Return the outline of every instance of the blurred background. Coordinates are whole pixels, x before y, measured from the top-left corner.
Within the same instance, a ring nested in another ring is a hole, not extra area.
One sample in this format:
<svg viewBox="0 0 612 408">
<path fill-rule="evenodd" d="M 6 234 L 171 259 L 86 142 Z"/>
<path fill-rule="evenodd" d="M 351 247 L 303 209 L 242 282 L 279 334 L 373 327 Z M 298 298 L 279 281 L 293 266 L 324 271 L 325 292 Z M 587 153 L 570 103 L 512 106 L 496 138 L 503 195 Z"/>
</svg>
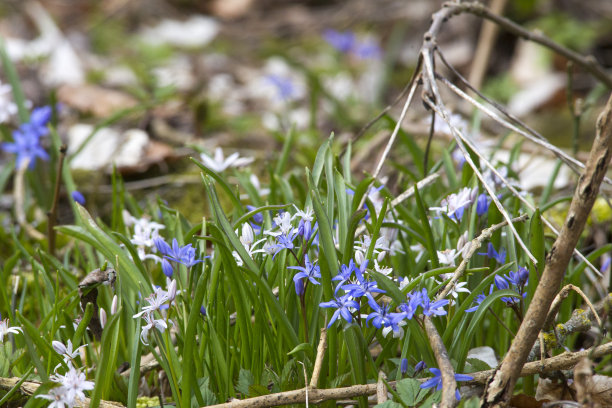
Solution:
<svg viewBox="0 0 612 408">
<path fill-rule="evenodd" d="M 290 131 L 295 136 L 293 159 L 297 169 L 311 163 L 320 144 L 333 132 L 342 147 L 401 92 L 411 78 L 421 44 L 432 14 L 442 6 L 441 0 L 380 0 L 322 1 L 243 0 L 175 1 L 153 0 L 68 1 L 58 0 L 33 1 L 5 0 L 0 3 L 0 33 L 8 56 L 16 63 L 27 100 L 33 107 L 51 104 L 57 108 L 55 118 L 60 135 L 69 147 L 70 163 L 81 189 L 104 213 L 113 165 L 125 177 L 126 187 L 139 199 L 154 199 L 156 193 L 180 207 L 199 206 L 203 196 L 197 169 L 181 158 L 223 147 L 226 156 L 233 152 L 257 159 L 255 173 L 265 181 L 267 161 L 276 156 Z M 595 121 L 606 89 L 585 71 L 574 67 L 569 81 L 567 61 L 540 46 L 520 40 L 503 30 L 486 34 L 481 20 L 468 14 L 453 17 L 444 27 L 437 42 L 446 60 L 487 95 L 496 100 L 559 146 L 579 152 L 589 148 Z M 605 0 L 571 1 L 534 0 L 494 1 L 485 3 L 529 30 L 538 30 L 566 47 L 592 56 L 605 67 L 612 68 L 612 2 Z M 389 132 L 389 124 L 402 107 L 398 103 L 388 116 L 353 144 L 352 166 L 370 171 Z M 504 134 L 496 124 L 488 124 L 464 103 L 449 96 L 447 104 L 484 145 Z M 3 140 L 9 141 L 17 120 L 5 72 L 0 72 L 0 128 Z M 430 118 L 419 103 L 413 103 L 402 134 L 425 145 Z M 404 166 L 405 147 L 400 142 L 389 161 Z M 437 128 L 443 149 L 450 139 L 441 123 Z M 577 139 L 572 130 L 576 111 L 581 115 Z M 438 64 L 439 73 L 455 81 L 455 74 Z M 6 208 L 12 204 L 8 198 L 2 205 Z M 9 159 L 3 152 L 0 163 Z"/>
</svg>

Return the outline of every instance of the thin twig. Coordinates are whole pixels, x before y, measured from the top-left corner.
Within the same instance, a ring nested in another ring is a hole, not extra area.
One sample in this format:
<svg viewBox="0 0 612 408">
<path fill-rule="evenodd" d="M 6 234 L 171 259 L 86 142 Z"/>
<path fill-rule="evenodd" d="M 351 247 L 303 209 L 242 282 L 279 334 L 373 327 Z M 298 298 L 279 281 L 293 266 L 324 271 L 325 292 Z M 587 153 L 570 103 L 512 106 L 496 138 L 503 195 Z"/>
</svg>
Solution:
<svg viewBox="0 0 612 408">
<path fill-rule="evenodd" d="M 455 271 L 452 277 L 441 292 L 437 296 L 436 300 L 444 299 L 464 273 L 471 258 L 486 240 L 490 239 L 494 232 L 509 224 L 507 220 L 501 222 L 483 230 L 482 231 L 479 236 L 470 241 L 470 246 L 461 262 Z M 511 220 L 513 222 L 521 222 L 527 220 L 529 215 L 524 214 Z"/>
<path fill-rule="evenodd" d="M 381 404 L 388 400 L 388 391 L 385 384 L 386 377 L 383 371 L 379 371 L 376 394 L 376 400 L 377 404 Z"/>
<path fill-rule="evenodd" d="M 457 388 L 454 369 L 450 361 L 447 351 L 441 338 L 430 317 L 425 315 L 423 318 L 425 330 L 436 359 L 442 378 L 442 398 L 440 404 L 440 408 L 451 408 L 455 406 L 456 397 L 455 396 L 455 392 Z"/>
<path fill-rule="evenodd" d="M 585 174 L 581 176 L 569 209 L 567 217 L 559 235 L 546 257 L 546 265 L 524 319 L 510 348 L 494 377 L 487 385 L 483 399 L 484 407 L 503 407 L 511 397 L 516 381 L 536 339 L 545 321 L 552 302 L 557 293 L 573 251 L 584 228 L 586 221 L 597 195 L 611 156 L 610 150 L 612 146 L 612 94 L 598 120 L 596 136 L 586 166 Z"/>
<path fill-rule="evenodd" d="M 67 150 L 67 147 L 64 143 L 59 150 L 60 153 L 57 165 L 57 170 L 55 183 L 53 200 L 51 209 L 47 212 L 48 218 L 48 224 L 47 228 L 48 244 L 49 251 L 51 255 L 55 255 L 55 250 L 56 232 L 54 228 L 57 221 L 57 215 L 61 183 L 62 177 L 63 165 Z"/>
<path fill-rule="evenodd" d="M 30 159 L 26 158 L 21 162 L 21 166 L 16 170 L 13 195 L 14 195 L 16 217 L 19 225 L 21 226 L 30 237 L 36 240 L 44 240 L 45 236 L 28 223 L 25 214 L 25 185 L 24 181 L 25 173 L 29 167 Z"/>
<path fill-rule="evenodd" d="M 562 288 L 553 301 L 544 324 L 543 328 L 545 329 L 552 326 L 558 310 L 562 301 L 569 295 L 570 290 L 573 290 L 580 295 L 591 311 L 595 320 L 596 320 L 598 326 L 602 329 L 602 322 L 595 308 L 592 303 L 582 290 L 574 285 L 568 284 Z"/>
<path fill-rule="evenodd" d="M 608 88 L 612 88 L 612 79 L 607 73 L 605 69 L 597 62 L 593 56 L 584 56 L 558 44 L 539 32 L 533 32 L 529 31 L 512 21 L 502 16 L 493 13 L 481 3 L 475 2 L 466 2 L 462 3 L 456 2 L 448 2 L 442 7 L 447 7 L 452 10 L 448 17 L 458 14 L 466 12 L 493 22 L 510 33 L 548 48 L 574 62 L 589 72 L 595 77 L 605 84 Z"/>
<path fill-rule="evenodd" d="M 317 387 L 317 386 L 321 371 L 326 348 L 327 346 L 327 330 L 324 326 L 321 330 L 320 338 L 318 346 L 310 384 L 311 387 Z"/>
</svg>

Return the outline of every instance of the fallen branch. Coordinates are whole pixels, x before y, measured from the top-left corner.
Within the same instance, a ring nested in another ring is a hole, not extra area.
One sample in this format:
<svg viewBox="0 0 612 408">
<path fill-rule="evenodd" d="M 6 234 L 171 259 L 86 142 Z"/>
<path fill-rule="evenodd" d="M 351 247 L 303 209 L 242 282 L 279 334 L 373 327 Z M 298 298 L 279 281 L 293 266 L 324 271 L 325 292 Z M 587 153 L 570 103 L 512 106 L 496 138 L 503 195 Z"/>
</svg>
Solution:
<svg viewBox="0 0 612 408">
<path fill-rule="evenodd" d="M 546 257 L 546 265 L 524 319 L 510 348 L 494 377 L 487 385 L 483 399 L 484 407 L 504 407 L 511 398 L 516 381 L 548 314 L 551 304 L 559 289 L 569 261 L 583 230 L 588 216 L 595 200 L 610 160 L 610 150 L 612 143 L 612 95 L 598 120 L 596 137 L 587 162 L 585 172 L 580 178 L 565 222 L 557 239 Z"/>
<path fill-rule="evenodd" d="M 536 374 L 542 374 L 554 371 L 572 369 L 583 357 L 598 358 L 612 353 L 612 342 L 583 351 L 566 353 L 540 361 L 525 364 L 519 376 L 530 376 Z M 209 408 L 258 408 L 305 403 L 306 399 L 306 387 L 298 390 L 289 391 L 241 400 L 237 400 L 212 406 Z M 372 395 L 376 394 L 379 387 L 377 383 L 329 389 L 319 389 L 308 386 L 308 398 L 310 403 L 320 403 L 326 401 Z M 495 370 L 486 370 L 469 374 L 474 378 L 466 384 L 485 384 L 490 377 L 494 375 Z M 395 388 L 397 381 L 389 381 L 389 386 Z M 417 379 L 423 382 L 430 378 Z"/>
</svg>

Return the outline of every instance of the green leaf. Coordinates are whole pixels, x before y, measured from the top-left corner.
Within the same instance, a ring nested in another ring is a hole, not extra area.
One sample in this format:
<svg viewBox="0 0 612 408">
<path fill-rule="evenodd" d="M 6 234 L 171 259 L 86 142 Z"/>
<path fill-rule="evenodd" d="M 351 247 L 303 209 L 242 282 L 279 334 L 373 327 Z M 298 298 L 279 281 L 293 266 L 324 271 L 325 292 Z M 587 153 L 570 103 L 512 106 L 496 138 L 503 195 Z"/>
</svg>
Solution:
<svg viewBox="0 0 612 408">
<path fill-rule="evenodd" d="M 301 343 L 295 347 L 289 352 L 286 354 L 291 355 L 301 352 L 304 352 L 309 359 L 313 360 L 314 354 L 314 349 L 312 344 L 308 343 Z"/>
<path fill-rule="evenodd" d="M 427 395 L 427 391 L 420 388 L 420 381 L 410 378 L 399 380 L 396 385 L 396 390 L 400 397 L 403 403 L 409 406 L 415 406 Z"/>
<path fill-rule="evenodd" d="M 235 389 L 245 396 L 250 396 L 249 388 L 254 384 L 254 377 L 250 370 L 240 369 L 238 380 L 238 382 Z"/>
</svg>

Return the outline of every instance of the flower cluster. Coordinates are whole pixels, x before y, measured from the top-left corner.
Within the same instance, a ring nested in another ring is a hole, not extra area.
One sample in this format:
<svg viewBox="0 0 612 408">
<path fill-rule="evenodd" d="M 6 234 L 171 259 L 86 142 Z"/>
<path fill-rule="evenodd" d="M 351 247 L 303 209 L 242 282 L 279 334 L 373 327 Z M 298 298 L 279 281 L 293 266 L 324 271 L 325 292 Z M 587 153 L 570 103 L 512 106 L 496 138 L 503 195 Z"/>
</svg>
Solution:
<svg viewBox="0 0 612 408">
<path fill-rule="evenodd" d="M 86 398 L 84 392 L 94 388 L 94 382 L 87 380 L 85 373 L 75 367 L 74 362 L 79 355 L 81 349 L 87 346 L 86 344 L 81 346 L 74 350 L 72 343 L 69 339 L 66 345 L 59 341 L 53 341 L 52 344 L 54 350 L 61 355 L 64 362 L 68 369 L 64 375 L 58 374 L 57 371 L 61 364 L 55 367 L 55 373 L 49 377 L 54 383 L 60 384 L 50 390 L 48 394 L 37 395 L 36 398 L 44 399 L 52 402 L 48 407 L 55 407 L 59 408 L 70 407 L 81 404 Z"/>
<path fill-rule="evenodd" d="M 192 247 L 192 244 L 188 244 L 181 247 L 175 237 L 172 242 L 172 247 L 165 242 L 164 239 L 158 236 L 159 237 L 153 238 L 153 242 L 158 250 L 163 255 L 162 262 L 162 270 L 165 275 L 170 278 L 173 276 L 174 271 L 171 262 L 182 264 L 189 268 L 204 261 L 200 259 L 196 259 L 196 253 L 195 248 Z"/>
<path fill-rule="evenodd" d="M 166 228 L 164 225 L 152 221 L 147 217 L 136 218 L 128 212 L 125 209 L 122 214 L 125 225 L 129 227 L 133 227 L 133 235 L 129 242 L 135 245 L 140 259 L 142 260 L 149 259 L 153 259 L 156 263 L 160 261 L 160 257 L 154 254 L 146 253 L 147 247 L 156 250 L 154 240 L 159 237 L 159 231 Z"/>
<path fill-rule="evenodd" d="M 41 144 L 41 138 L 49 133 L 47 126 L 51 118 L 52 112 L 50 105 L 45 107 L 35 108 L 31 114 L 30 121 L 22 124 L 19 128 L 13 131 L 13 143 L 5 142 L 0 145 L 4 151 L 17 155 L 16 164 L 16 168 L 20 168 L 27 164 L 31 170 L 34 166 L 37 158 L 44 160 L 48 160 L 49 156 Z"/>
</svg>

